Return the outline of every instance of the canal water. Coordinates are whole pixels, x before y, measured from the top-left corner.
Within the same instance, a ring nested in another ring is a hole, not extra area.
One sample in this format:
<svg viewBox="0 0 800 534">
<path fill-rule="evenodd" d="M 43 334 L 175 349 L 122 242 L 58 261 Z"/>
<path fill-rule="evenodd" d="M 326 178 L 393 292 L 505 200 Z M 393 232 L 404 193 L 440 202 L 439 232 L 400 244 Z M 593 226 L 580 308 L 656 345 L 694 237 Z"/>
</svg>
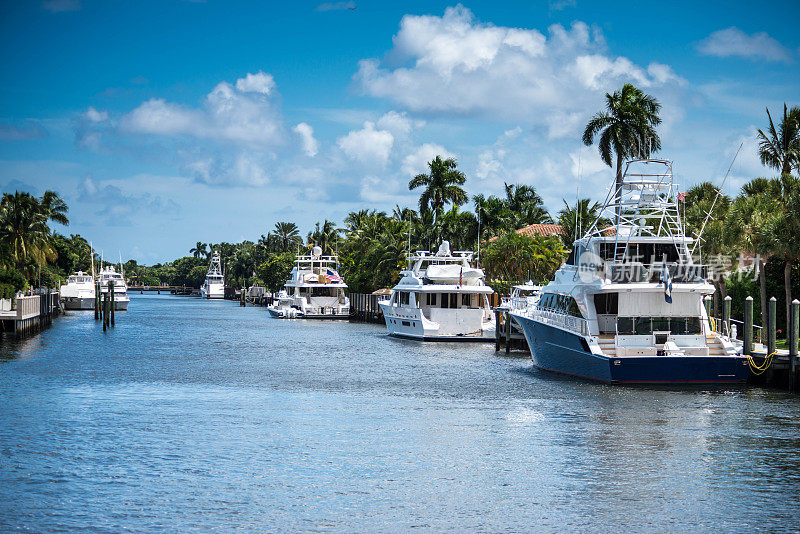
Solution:
<svg viewBox="0 0 800 534">
<path fill-rule="evenodd" d="M 616 387 L 559 378 L 532 369 L 529 357 L 495 355 L 492 345 L 424 344 L 388 338 L 380 325 L 270 320 L 264 308 L 166 295 L 133 295 L 129 311 L 117 315 L 117 327 L 104 334 L 92 314 L 70 312 L 41 334 L 18 343 L 2 340 L 0 363 L 0 531 L 62 532 L 323 531 L 605 531 L 797 531 L 800 514 L 800 400 L 785 393 L 752 388 L 733 389 Z"/>
</svg>

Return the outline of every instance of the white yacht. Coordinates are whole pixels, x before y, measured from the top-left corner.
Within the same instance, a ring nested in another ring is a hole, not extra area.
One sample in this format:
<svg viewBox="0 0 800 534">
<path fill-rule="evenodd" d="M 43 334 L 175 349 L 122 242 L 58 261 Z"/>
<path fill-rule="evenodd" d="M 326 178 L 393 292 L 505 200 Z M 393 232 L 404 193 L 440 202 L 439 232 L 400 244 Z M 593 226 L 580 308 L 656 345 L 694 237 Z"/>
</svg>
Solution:
<svg viewBox="0 0 800 534">
<path fill-rule="evenodd" d="M 113 281 L 114 293 L 114 309 L 123 311 L 127 309 L 130 299 L 127 294 L 127 286 L 125 282 L 123 274 L 116 272 L 114 266 L 109 266 L 99 272 L 99 278 L 101 285 L 101 291 L 103 295 L 108 294 L 108 283 Z"/>
<path fill-rule="evenodd" d="M 530 280 L 526 283 L 513 286 L 510 297 L 504 298 L 498 309 L 511 311 L 527 309 L 536 305 L 541 294 L 542 286 L 535 284 Z"/>
<path fill-rule="evenodd" d="M 90 274 L 79 271 L 68 277 L 66 284 L 60 287 L 60 297 L 63 303 L 64 308 L 68 310 L 94 310 L 95 288 L 94 277 Z"/>
<path fill-rule="evenodd" d="M 544 286 L 536 306 L 512 312 L 512 317 L 523 329 L 535 366 L 548 371 L 613 383 L 742 383 L 749 374 L 747 362 L 735 344 L 708 317 L 702 298 L 715 292 L 708 280 L 706 266 L 694 264 L 690 247 L 696 240 L 685 236 L 678 206 L 678 191 L 669 161 L 648 159 L 627 162 L 619 191 L 612 185 L 600 216 L 617 222 L 613 228 L 599 228 L 597 221 L 583 237 L 575 241 L 572 253 L 551 282 Z"/>
<path fill-rule="evenodd" d="M 380 301 L 386 324 L 390 335 L 420 340 L 494 341 L 495 326 L 488 298 L 493 292 L 492 288 L 484 284 L 484 274 L 482 270 L 471 265 L 473 251 L 459 251 L 451 253 L 448 241 L 443 241 L 438 251 L 432 255 L 427 251 L 419 251 L 409 256 L 409 268 L 401 272 L 401 279 L 393 290 L 390 298 Z"/>
<path fill-rule="evenodd" d="M 225 287 L 224 275 L 221 266 L 221 260 L 218 251 L 213 251 L 208 271 L 204 283 L 200 288 L 201 296 L 208 299 L 224 299 Z"/>
<path fill-rule="evenodd" d="M 338 256 L 323 256 L 321 247 L 315 246 L 310 256 L 298 256 L 291 272 L 291 276 L 278 296 L 275 303 L 267 308 L 272 318 L 340 319 L 349 319 L 350 301 L 346 294 L 347 286 L 338 273 Z"/>
</svg>

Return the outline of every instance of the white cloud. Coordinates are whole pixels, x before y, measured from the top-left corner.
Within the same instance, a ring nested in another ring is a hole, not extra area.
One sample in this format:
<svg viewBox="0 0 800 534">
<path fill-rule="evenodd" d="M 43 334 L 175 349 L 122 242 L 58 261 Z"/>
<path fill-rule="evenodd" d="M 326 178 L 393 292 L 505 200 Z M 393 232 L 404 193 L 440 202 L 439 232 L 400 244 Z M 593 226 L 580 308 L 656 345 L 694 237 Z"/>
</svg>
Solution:
<svg viewBox="0 0 800 534">
<path fill-rule="evenodd" d="M 260 187 L 269 183 L 269 177 L 261 163 L 249 155 L 240 153 L 231 161 L 211 157 L 197 160 L 186 165 L 186 169 L 197 182 L 215 186 L 229 186 Z"/>
<path fill-rule="evenodd" d="M 189 108 L 160 99 L 151 99 L 122 117 L 120 125 L 123 131 L 166 136 L 186 136 L 247 145 L 252 148 L 262 148 L 281 144 L 284 140 L 282 118 L 267 97 L 272 94 L 273 81 L 270 75 L 260 72 L 237 80 L 235 86 L 227 82 L 220 82 L 206 97 L 201 108 Z"/>
<path fill-rule="evenodd" d="M 434 143 L 425 143 L 415 149 L 415 150 L 404 157 L 401 167 L 401 172 L 408 177 L 412 177 L 418 174 L 429 172 L 428 163 L 438 155 L 443 159 L 456 158 L 456 155 L 450 152 L 442 146 Z"/>
<path fill-rule="evenodd" d="M 394 136 L 388 130 L 376 130 L 374 123 L 367 121 L 362 129 L 349 132 L 346 136 L 339 138 L 337 142 L 339 146 L 349 158 L 356 160 L 366 165 L 378 165 L 382 167 L 387 164 L 394 141 Z"/>
<path fill-rule="evenodd" d="M 715 31 L 697 45 L 697 49 L 701 54 L 722 57 L 729 57 L 734 56 L 752 59 L 761 59 L 769 61 L 791 62 L 791 52 L 777 41 L 765 32 L 759 32 L 749 35 L 736 27 L 731 27 L 726 29 Z"/>
<path fill-rule="evenodd" d="M 84 114 L 84 117 L 89 121 L 95 123 L 102 122 L 108 120 L 109 116 L 108 111 L 99 111 L 93 107 L 90 106 Z"/>
<path fill-rule="evenodd" d="M 355 10 L 357 7 L 354 1 L 350 0 L 348 1 L 332 2 L 322 3 L 317 6 L 316 10 L 324 12 L 326 11 L 349 10 Z"/>
<path fill-rule="evenodd" d="M 291 129 L 300 136 L 302 141 L 303 151 L 310 157 L 315 157 L 318 152 L 318 143 L 313 134 L 313 128 L 305 122 L 301 122 Z"/>
<path fill-rule="evenodd" d="M 42 2 L 42 8 L 53 13 L 76 11 L 81 9 L 82 5 L 80 0 L 49 0 Z"/>
<path fill-rule="evenodd" d="M 419 121 L 410 119 L 405 112 L 399 113 L 395 111 L 390 111 L 378 119 L 377 126 L 380 129 L 389 131 L 396 137 L 408 136 L 414 129 L 424 126 L 424 121 Z"/>
<path fill-rule="evenodd" d="M 273 76 L 270 74 L 260 71 L 255 74 L 247 73 L 245 78 L 241 78 L 237 80 L 235 86 L 238 91 L 245 92 L 257 92 L 265 95 L 269 95 L 276 85 Z"/>
<path fill-rule="evenodd" d="M 631 82 L 648 89 L 658 88 L 661 95 L 668 89 L 675 91 L 685 82 L 666 65 L 655 63 L 645 67 L 637 65 L 627 58 L 608 55 L 602 32 L 577 21 L 568 30 L 559 25 L 550 26 L 547 37 L 538 30 L 495 26 L 478 22 L 469 10 L 460 5 L 446 9 L 442 17 L 408 15 L 403 18 L 386 61 L 382 63 L 375 59 L 361 60 L 355 80 L 365 94 L 387 99 L 409 110 L 420 113 L 481 116 L 504 120 L 526 120 L 535 125 L 550 126 L 550 137 L 571 134 L 574 128 L 558 125 L 559 118 L 567 117 L 573 124 L 587 119 L 598 107 L 603 93 L 619 89 L 624 82 Z"/>
</svg>

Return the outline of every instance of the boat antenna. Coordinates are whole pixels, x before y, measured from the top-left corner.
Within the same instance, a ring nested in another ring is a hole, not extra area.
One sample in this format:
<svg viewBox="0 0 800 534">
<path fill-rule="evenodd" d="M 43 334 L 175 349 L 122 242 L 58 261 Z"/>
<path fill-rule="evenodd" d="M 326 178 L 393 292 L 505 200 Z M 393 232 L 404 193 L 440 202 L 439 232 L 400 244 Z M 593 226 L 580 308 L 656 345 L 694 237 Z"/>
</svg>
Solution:
<svg viewBox="0 0 800 534">
<path fill-rule="evenodd" d="M 91 266 L 92 278 L 94 284 L 95 279 L 94 258 L 93 248 L 93 244 L 94 243 L 90 242 L 90 256 Z"/>
<path fill-rule="evenodd" d="M 579 149 L 578 156 L 579 156 L 578 167 L 579 172 L 578 181 L 576 189 L 576 214 L 575 231 L 575 235 L 574 240 L 577 241 L 579 237 L 580 233 L 580 219 L 579 215 L 580 211 L 580 184 L 582 176 L 582 167 L 581 152 Z"/>
<path fill-rule="evenodd" d="M 119 260 L 121 276 L 123 277 L 123 281 L 124 279 L 124 269 L 121 257 L 121 251 L 118 250 L 119 256 Z"/>
<path fill-rule="evenodd" d="M 707 213 L 699 233 L 690 253 L 693 254 L 695 249 L 699 244 L 705 227 L 714 209 L 716 202 L 721 194 L 733 165 L 735 162 L 743 146 L 743 142 L 742 142 L 736 152 L 726 173 L 709 210 Z"/>
<path fill-rule="evenodd" d="M 411 230 L 412 220 L 410 210 L 409 211 L 408 229 L 407 252 L 407 270 L 411 270 Z"/>
<path fill-rule="evenodd" d="M 481 235 L 480 231 L 481 227 L 481 214 L 479 209 L 475 209 L 478 213 L 478 226 L 477 245 L 477 249 L 476 268 L 480 268 L 480 250 L 481 238 L 480 240 Z"/>
</svg>

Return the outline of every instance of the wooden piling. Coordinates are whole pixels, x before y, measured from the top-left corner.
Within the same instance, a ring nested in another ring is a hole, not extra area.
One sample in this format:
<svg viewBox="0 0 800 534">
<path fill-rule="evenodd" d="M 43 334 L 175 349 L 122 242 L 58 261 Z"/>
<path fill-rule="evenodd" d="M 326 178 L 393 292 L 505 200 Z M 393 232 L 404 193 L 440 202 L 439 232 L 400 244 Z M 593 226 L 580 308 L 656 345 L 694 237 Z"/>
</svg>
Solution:
<svg viewBox="0 0 800 534">
<path fill-rule="evenodd" d="M 752 296 L 748 296 L 745 300 L 744 311 L 744 336 L 743 353 L 746 355 L 752 355 L 753 337 L 753 300 Z"/>
<path fill-rule="evenodd" d="M 107 293 L 103 295 L 103 321 L 102 319 L 103 326 L 103 331 L 106 332 L 108 323 L 108 319 L 109 311 L 108 313 L 109 298 Z"/>
<path fill-rule="evenodd" d="M 500 316 L 501 312 L 496 309 L 494 310 L 496 327 L 495 331 L 496 333 L 495 346 L 495 350 L 497 353 L 500 349 L 501 343 L 500 339 L 501 331 L 501 323 Z"/>
<path fill-rule="evenodd" d="M 729 295 L 724 298 L 723 305 L 723 316 L 724 334 L 730 337 L 731 331 L 731 303 L 732 299 L 730 295 Z"/>
<path fill-rule="evenodd" d="M 101 286 L 99 281 L 95 281 L 95 300 L 94 304 L 95 320 L 100 320 L 100 308 L 101 290 Z"/>
<path fill-rule="evenodd" d="M 767 354 L 773 354 L 776 349 L 776 299 L 774 296 L 770 298 L 768 305 L 768 350 Z"/>
<path fill-rule="evenodd" d="M 504 314 L 505 328 L 505 344 L 506 342 L 505 350 L 506 354 L 510 354 L 511 344 L 511 323 L 510 312 L 506 311 Z"/>
<path fill-rule="evenodd" d="M 110 326 L 113 327 L 115 326 L 115 303 L 114 284 L 113 280 L 109 280 L 108 285 L 108 292 L 110 296 Z"/>
<path fill-rule="evenodd" d="M 798 378 L 797 374 L 798 368 L 798 343 L 800 340 L 800 301 L 794 299 L 791 304 L 790 309 L 790 324 L 788 331 L 790 366 L 790 391 L 794 393 L 797 389 L 797 384 Z"/>
</svg>

